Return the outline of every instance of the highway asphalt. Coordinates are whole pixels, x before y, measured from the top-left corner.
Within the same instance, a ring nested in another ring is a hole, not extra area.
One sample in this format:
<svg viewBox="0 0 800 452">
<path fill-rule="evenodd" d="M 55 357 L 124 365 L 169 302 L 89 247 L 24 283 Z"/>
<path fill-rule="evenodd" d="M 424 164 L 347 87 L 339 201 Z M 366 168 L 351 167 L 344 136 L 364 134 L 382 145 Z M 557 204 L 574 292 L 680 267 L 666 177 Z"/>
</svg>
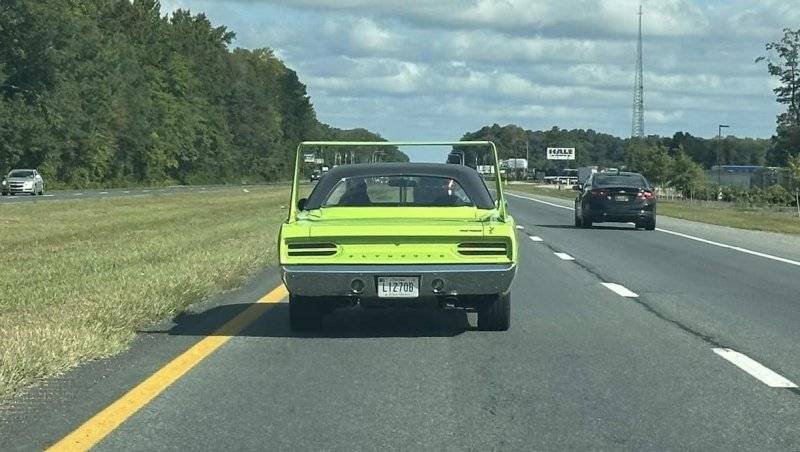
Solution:
<svg viewBox="0 0 800 452">
<path fill-rule="evenodd" d="M 793 385 L 800 382 L 800 239 L 736 230 L 659 217 L 659 231 L 640 231 L 626 225 L 604 225 L 588 230 L 574 228 L 569 202 L 526 195 L 510 197 L 509 203 L 520 229 L 520 267 L 513 288 L 512 329 L 502 333 L 474 331 L 475 318 L 458 312 L 344 310 L 327 317 L 320 333 L 298 335 L 289 331 L 287 303 L 272 303 L 260 316 L 176 380 L 97 443 L 98 450 L 363 450 L 367 449 L 466 450 L 800 450 L 800 391 Z M 249 306 L 279 284 L 276 269 L 267 269 L 241 290 L 223 294 L 185 315 L 142 332 L 129 352 L 112 359 L 90 363 L 0 406 L 0 449 L 32 450 L 50 446 Z"/>
</svg>

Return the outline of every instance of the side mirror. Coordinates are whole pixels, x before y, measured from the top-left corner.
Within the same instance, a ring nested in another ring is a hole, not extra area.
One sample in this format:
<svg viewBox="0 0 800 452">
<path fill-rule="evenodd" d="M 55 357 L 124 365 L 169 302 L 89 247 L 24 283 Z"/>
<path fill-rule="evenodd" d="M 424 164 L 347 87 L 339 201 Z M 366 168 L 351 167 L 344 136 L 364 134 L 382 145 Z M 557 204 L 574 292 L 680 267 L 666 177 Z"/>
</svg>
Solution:
<svg viewBox="0 0 800 452">
<path fill-rule="evenodd" d="M 572 189 L 576 191 L 581 191 L 582 189 L 580 185 L 573 185 Z"/>
<path fill-rule="evenodd" d="M 305 210 L 308 200 L 307 198 L 302 198 L 298 200 L 298 202 L 297 206 L 300 211 Z"/>
</svg>

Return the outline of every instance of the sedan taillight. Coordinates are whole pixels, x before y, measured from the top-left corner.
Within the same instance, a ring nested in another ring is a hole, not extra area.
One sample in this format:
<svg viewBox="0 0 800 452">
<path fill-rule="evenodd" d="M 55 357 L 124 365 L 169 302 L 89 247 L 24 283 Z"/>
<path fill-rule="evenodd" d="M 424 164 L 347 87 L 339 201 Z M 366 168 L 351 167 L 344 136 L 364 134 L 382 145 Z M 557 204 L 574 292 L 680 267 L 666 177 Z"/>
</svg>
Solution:
<svg viewBox="0 0 800 452">
<path fill-rule="evenodd" d="M 608 196 L 608 192 L 604 190 L 600 190 L 596 189 L 591 191 L 591 194 L 592 198 L 607 198 Z"/>
<path fill-rule="evenodd" d="M 638 198 L 644 200 L 654 200 L 657 198 L 656 197 L 655 193 L 648 191 L 643 191 L 639 193 Z"/>
</svg>

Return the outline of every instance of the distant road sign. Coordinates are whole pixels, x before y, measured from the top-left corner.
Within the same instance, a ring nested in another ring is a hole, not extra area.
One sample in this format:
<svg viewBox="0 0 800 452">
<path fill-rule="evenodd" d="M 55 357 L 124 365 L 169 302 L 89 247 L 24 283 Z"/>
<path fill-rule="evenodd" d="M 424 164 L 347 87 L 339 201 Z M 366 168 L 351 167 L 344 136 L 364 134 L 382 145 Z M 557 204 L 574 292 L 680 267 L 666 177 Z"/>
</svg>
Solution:
<svg viewBox="0 0 800 452">
<path fill-rule="evenodd" d="M 575 148 L 547 148 L 547 160 L 575 160 Z"/>
<path fill-rule="evenodd" d="M 316 159 L 314 158 L 316 157 L 315 154 L 304 154 L 304 162 L 307 163 L 315 163 Z"/>
</svg>

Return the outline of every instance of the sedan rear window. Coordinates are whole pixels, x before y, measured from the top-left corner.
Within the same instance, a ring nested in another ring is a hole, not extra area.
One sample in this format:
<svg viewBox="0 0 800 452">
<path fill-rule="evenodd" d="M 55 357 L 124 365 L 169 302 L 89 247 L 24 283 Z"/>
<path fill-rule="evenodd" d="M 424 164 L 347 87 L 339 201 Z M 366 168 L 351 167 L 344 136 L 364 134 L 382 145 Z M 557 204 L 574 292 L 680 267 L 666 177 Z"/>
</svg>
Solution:
<svg viewBox="0 0 800 452">
<path fill-rule="evenodd" d="M 640 188 L 647 188 L 648 184 L 644 177 L 638 174 L 630 174 L 626 175 L 594 175 L 592 186 L 596 187 L 613 186 L 635 187 Z"/>
<path fill-rule="evenodd" d="M 450 178 L 431 176 L 371 176 L 353 177 L 342 179 L 333 187 L 323 203 L 323 207 L 392 206 L 415 207 L 447 207 L 474 206 L 472 201 L 458 182 Z"/>
</svg>

